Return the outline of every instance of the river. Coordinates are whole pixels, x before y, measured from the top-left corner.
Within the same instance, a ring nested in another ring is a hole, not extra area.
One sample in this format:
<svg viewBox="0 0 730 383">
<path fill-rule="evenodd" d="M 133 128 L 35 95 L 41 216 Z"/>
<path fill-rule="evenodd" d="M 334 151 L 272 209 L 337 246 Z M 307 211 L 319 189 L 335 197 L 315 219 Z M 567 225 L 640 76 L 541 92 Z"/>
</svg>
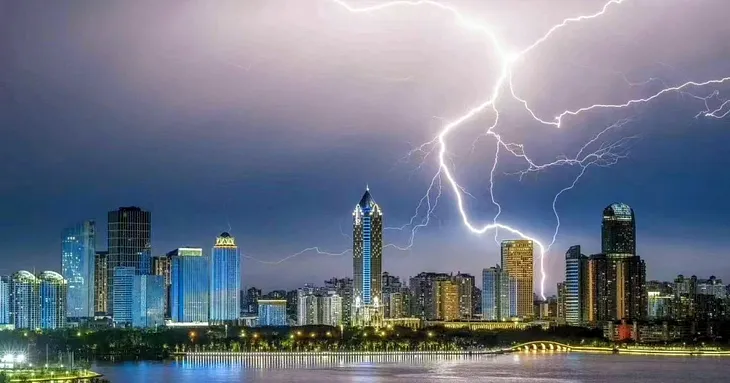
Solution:
<svg viewBox="0 0 730 383">
<path fill-rule="evenodd" d="M 493 356 L 449 357 L 444 356 L 356 358 L 329 357 L 311 358 L 252 358 L 246 361 L 220 360 L 102 364 L 94 365 L 93 370 L 101 373 L 113 383 L 207 383 L 230 382 L 379 382 L 386 383 L 425 382 L 518 382 L 522 383 L 541 382 L 570 382 L 621 383 L 625 382 L 660 383 L 686 383 L 694 381 L 726 382 L 730 359 L 719 357 L 642 356 L 624 355 L 538 352 L 534 353 L 519 353 Z"/>
</svg>

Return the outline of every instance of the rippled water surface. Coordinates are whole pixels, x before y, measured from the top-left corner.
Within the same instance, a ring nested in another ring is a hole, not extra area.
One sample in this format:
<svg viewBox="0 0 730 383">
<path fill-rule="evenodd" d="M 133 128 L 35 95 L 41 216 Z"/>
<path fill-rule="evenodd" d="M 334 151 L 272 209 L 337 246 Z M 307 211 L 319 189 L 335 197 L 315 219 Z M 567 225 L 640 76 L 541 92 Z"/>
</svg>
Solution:
<svg viewBox="0 0 730 383">
<path fill-rule="evenodd" d="M 113 383 L 140 382 L 206 383 L 225 382 L 480 382 L 633 382 L 690 383 L 694 381 L 717 382 L 730 382 L 730 359 L 715 357 L 667 357 L 549 353 L 521 353 L 508 355 L 469 357 L 341 357 L 299 358 L 283 357 L 249 358 L 245 360 L 205 360 L 158 363 L 151 362 L 95 365 L 94 370 L 103 373 Z"/>
</svg>

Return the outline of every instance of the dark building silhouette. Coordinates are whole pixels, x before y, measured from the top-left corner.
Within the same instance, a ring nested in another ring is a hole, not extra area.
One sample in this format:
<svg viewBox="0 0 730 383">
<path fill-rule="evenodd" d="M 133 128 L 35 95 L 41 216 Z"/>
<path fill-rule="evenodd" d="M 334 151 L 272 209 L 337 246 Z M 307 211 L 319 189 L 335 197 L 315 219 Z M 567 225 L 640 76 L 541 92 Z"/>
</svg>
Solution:
<svg viewBox="0 0 730 383">
<path fill-rule="evenodd" d="M 108 288 L 106 313 L 110 315 L 113 311 L 113 282 L 114 267 L 133 267 L 136 274 L 151 274 L 151 213 L 138 207 L 122 207 L 117 210 L 108 212 L 108 231 L 107 238 L 108 242 L 107 273 Z"/>
</svg>

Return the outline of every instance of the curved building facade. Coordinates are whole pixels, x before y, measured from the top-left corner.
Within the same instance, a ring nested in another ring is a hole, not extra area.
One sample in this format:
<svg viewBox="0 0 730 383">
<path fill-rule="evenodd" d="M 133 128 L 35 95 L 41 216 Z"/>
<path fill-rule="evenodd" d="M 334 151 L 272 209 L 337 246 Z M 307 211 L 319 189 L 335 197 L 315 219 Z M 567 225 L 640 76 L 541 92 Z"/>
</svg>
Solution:
<svg viewBox="0 0 730 383">
<path fill-rule="evenodd" d="M 636 238 L 635 217 L 633 209 L 629 206 L 623 203 L 613 203 L 604 209 L 603 213 L 602 228 L 602 253 L 614 257 L 630 257 L 636 255 Z"/>
<path fill-rule="evenodd" d="M 62 275 L 52 271 L 44 271 L 38 275 L 40 299 L 40 328 L 45 329 L 55 329 L 66 327 L 67 307 L 66 299 L 68 288 L 67 282 Z"/>
<path fill-rule="evenodd" d="M 16 329 L 36 329 L 40 328 L 41 305 L 39 291 L 39 280 L 31 273 L 24 270 L 11 274 L 10 281 L 10 300 L 11 304 L 10 311 L 11 320 Z"/>
</svg>

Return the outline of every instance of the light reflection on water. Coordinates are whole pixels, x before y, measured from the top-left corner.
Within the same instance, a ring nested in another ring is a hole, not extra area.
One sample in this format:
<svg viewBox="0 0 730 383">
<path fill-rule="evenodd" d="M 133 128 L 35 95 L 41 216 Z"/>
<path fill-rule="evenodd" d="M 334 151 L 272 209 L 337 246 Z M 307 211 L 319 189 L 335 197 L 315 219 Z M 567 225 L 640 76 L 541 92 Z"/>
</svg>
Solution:
<svg viewBox="0 0 730 383">
<path fill-rule="evenodd" d="M 370 383 L 442 382 L 447 381 L 462 382 L 575 383 L 611 383 L 630 382 L 653 383 L 686 383 L 701 376 L 704 381 L 726 382 L 726 368 L 730 363 L 730 359 L 715 357 L 664 357 L 562 353 L 545 352 L 490 356 L 383 355 L 313 356 L 252 356 L 244 358 L 198 358 L 169 362 L 152 362 L 96 365 L 93 370 L 103 373 L 113 383 L 139 382 L 146 383 L 289 382 L 340 382 L 344 381 Z"/>
</svg>

